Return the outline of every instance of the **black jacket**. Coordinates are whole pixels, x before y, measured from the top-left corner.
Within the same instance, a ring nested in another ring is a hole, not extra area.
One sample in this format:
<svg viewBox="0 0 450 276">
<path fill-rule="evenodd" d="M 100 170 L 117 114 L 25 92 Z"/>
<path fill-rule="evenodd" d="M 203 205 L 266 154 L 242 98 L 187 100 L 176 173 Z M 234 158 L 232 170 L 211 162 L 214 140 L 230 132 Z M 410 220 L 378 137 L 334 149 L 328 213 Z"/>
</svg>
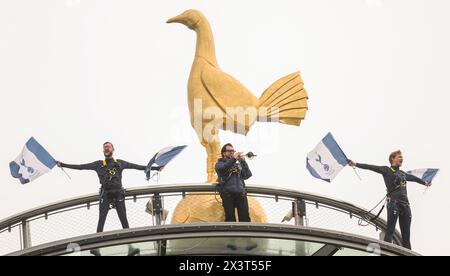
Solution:
<svg viewBox="0 0 450 276">
<path fill-rule="evenodd" d="M 226 158 L 220 158 L 215 167 L 219 180 L 220 189 L 230 193 L 245 193 L 245 181 L 252 177 L 252 174 L 246 161 L 240 161 L 238 165 L 237 159 L 233 158 L 228 159 Z"/>
<path fill-rule="evenodd" d="M 416 182 L 420 184 L 425 185 L 426 183 L 421 179 L 415 176 L 406 173 L 398 168 L 393 168 L 386 166 L 376 166 L 357 163 L 356 167 L 373 171 L 382 175 L 387 189 L 388 195 L 392 200 L 401 202 L 405 203 L 409 203 L 407 192 L 406 182 Z"/>
<path fill-rule="evenodd" d="M 110 159 L 106 159 L 87 164 L 79 165 L 71 165 L 62 163 L 61 166 L 64 168 L 79 170 L 91 170 L 96 172 L 99 178 L 100 183 L 102 186 L 102 190 L 109 191 L 122 189 L 122 174 L 123 170 L 128 169 L 132 169 L 144 171 L 146 168 L 146 166 L 142 166 L 131 163 L 121 160 Z M 159 170 L 159 168 L 152 168 L 152 170 Z"/>
</svg>

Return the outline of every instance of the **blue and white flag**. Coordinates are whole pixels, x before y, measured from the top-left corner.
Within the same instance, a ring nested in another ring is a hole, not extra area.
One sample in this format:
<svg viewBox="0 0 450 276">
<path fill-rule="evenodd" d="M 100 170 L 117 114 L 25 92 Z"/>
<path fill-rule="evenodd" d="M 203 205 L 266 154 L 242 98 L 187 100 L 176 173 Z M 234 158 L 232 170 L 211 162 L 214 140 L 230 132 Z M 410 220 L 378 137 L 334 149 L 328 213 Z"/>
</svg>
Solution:
<svg viewBox="0 0 450 276">
<path fill-rule="evenodd" d="M 415 170 L 407 172 L 407 173 L 415 176 L 419 178 L 428 183 L 432 183 L 434 179 L 440 170 L 438 169 L 417 169 L 419 170 Z"/>
<path fill-rule="evenodd" d="M 183 151 L 183 150 L 187 148 L 187 146 L 179 146 L 175 147 L 168 147 L 161 150 L 150 160 L 147 166 L 146 170 L 147 180 L 151 179 L 150 178 L 150 174 L 152 166 L 155 165 L 159 167 L 164 167 Z"/>
<path fill-rule="evenodd" d="M 22 184 L 26 184 L 49 172 L 56 166 L 56 162 L 54 158 L 32 137 L 26 144 L 21 153 L 14 161 L 10 163 L 10 169 L 11 175 L 15 178 L 19 179 Z"/>
<path fill-rule="evenodd" d="M 307 159 L 307 168 L 312 175 L 317 178 L 329 182 L 331 182 L 348 163 L 348 159 L 335 140 L 332 134 L 330 132 L 318 145 L 315 149 L 308 154 Z"/>
</svg>

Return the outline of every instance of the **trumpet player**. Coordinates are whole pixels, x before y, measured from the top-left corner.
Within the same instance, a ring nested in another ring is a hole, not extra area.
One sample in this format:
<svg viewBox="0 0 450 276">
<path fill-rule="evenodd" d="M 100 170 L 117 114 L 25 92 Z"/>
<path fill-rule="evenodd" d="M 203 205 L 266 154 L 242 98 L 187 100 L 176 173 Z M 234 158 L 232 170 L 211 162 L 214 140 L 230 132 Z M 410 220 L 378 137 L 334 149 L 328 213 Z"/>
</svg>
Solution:
<svg viewBox="0 0 450 276">
<path fill-rule="evenodd" d="M 249 212 L 248 201 L 245 186 L 245 181 L 252 177 L 252 174 L 242 152 L 236 152 L 234 148 L 230 143 L 223 146 L 221 152 L 222 158 L 218 160 L 215 169 L 218 175 L 218 187 L 223 204 L 225 215 L 225 222 L 236 222 L 235 212 L 237 208 L 239 222 L 251 222 Z"/>
</svg>

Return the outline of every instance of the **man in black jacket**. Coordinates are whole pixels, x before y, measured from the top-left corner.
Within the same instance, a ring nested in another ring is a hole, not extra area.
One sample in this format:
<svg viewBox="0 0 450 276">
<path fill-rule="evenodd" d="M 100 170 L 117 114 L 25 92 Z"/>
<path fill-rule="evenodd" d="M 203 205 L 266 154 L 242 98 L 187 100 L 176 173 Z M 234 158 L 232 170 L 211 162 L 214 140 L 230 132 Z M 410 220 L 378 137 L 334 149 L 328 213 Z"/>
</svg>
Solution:
<svg viewBox="0 0 450 276">
<path fill-rule="evenodd" d="M 117 160 L 113 158 L 114 150 L 115 150 L 113 144 L 109 142 L 105 142 L 103 145 L 104 160 L 96 161 L 92 163 L 81 165 L 70 165 L 57 161 L 57 166 L 59 167 L 80 170 L 91 170 L 97 173 L 101 185 L 99 207 L 99 219 L 96 233 L 103 232 L 106 219 L 110 209 L 115 208 L 123 228 L 128 230 L 129 226 L 126 211 L 125 196 L 125 192 L 122 185 L 122 172 L 126 169 L 132 169 L 144 171 L 147 167 L 145 166 L 136 165 L 122 160 Z M 152 168 L 152 170 L 162 170 L 163 167 L 159 168 Z M 97 251 L 93 252 L 93 254 L 97 255 Z"/>
<path fill-rule="evenodd" d="M 248 180 L 252 175 L 244 156 L 243 153 L 236 153 L 232 145 L 227 143 L 222 149 L 221 154 L 222 154 L 222 158 L 218 160 L 215 168 L 219 178 L 219 189 L 222 200 L 225 213 L 225 222 L 236 222 L 235 210 L 237 209 L 238 212 L 239 222 L 251 222 L 249 212 L 248 201 L 245 188 L 245 180 Z"/>
<path fill-rule="evenodd" d="M 251 222 L 248 201 L 244 181 L 252 177 L 252 174 L 242 152 L 236 153 L 233 146 L 231 144 L 227 144 L 221 149 L 222 158 L 218 160 L 215 169 L 218 175 L 218 186 L 225 213 L 225 222 L 236 222 L 236 218 L 235 213 L 237 208 L 239 222 Z M 255 249 L 258 245 L 250 239 L 247 239 L 245 249 L 249 251 Z M 231 239 L 227 247 L 232 250 L 237 250 L 236 240 Z"/>
<path fill-rule="evenodd" d="M 390 154 L 389 159 L 391 166 L 376 166 L 357 163 L 349 159 L 349 164 L 350 166 L 373 171 L 382 175 L 387 189 L 387 197 L 388 201 L 387 206 L 388 217 L 387 226 L 385 237 L 386 242 L 392 243 L 397 221 L 399 219 L 403 242 L 403 247 L 411 249 L 410 234 L 410 230 L 412 218 L 412 214 L 407 193 L 407 182 L 415 182 L 429 187 L 433 184 L 428 183 L 417 177 L 406 173 L 400 169 L 403 163 L 403 156 L 401 151 L 397 151 Z"/>
</svg>

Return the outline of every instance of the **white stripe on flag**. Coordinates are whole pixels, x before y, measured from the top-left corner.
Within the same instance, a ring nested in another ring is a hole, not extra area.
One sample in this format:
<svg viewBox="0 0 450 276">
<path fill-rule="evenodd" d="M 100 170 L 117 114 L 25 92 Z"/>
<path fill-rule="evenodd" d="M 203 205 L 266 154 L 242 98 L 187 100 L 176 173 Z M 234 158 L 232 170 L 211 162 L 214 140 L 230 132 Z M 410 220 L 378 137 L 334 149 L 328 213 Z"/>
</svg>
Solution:
<svg viewBox="0 0 450 276">
<path fill-rule="evenodd" d="M 19 174 L 21 174 L 23 178 L 29 180 L 30 182 L 36 179 L 44 174 L 52 170 L 45 165 L 25 146 L 21 154 L 16 158 L 14 162 L 20 166 Z"/>
<path fill-rule="evenodd" d="M 332 181 L 339 173 L 344 167 L 335 159 L 333 155 L 325 145 L 322 141 L 313 151 L 308 154 L 309 163 L 311 167 L 322 179 Z"/>
<path fill-rule="evenodd" d="M 417 177 L 427 182 L 432 182 L 433 180 L 439 172 L 439 169 L 416 169 L 418 170 L 413 170 L 408 172 L 408 173 Z"/>
<path fill-rule="evenodd" d="M 163 149 L 159 152 L 158 153 L 156 157 L 156 161 L 157 160 L 163 155 L 169 152 L 175 148 L 176 147 L 168 147 Z"/>
</svg>

